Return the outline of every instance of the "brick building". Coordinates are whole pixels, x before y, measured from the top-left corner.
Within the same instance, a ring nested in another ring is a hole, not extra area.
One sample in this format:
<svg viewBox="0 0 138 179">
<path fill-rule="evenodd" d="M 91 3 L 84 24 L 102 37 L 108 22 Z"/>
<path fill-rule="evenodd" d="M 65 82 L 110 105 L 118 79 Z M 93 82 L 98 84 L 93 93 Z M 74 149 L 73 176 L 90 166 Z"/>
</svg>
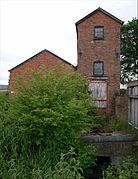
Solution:
<svg viewBox="0 0 138 179">
<path fill-rule="evenodd" d="M 20 64 L 9 70 L 10 74 L 9 83 L 9 92 L 12 93 L 14 92 L 16 85 L 16 80 L 20 77 L 24 77 L 26 81 L 30 80 L 31 78 L 32 73 L 35 72 L 43 71 L 44 68 L 49 69 L 53 69 L 59 65 L 60 66 L 65 70 L 70 70 L 74 69 L 73 65 L 72 65 L 68 62 L 51 52 L 45 49 L 37 54 L 26 60 Z"/>
<path fill-rule="evenodd" d="M 106 115 L 114 114 L 115 106 L 115 96 L 119 93 L 120 85 L 120 29 L 123 22 L 117 18 L 100 8 L 99 8 L 94 11 L 83 18 L 76 23 L 77 35 L 78 62 L 77 70 L 88 78 L 89 82 L 89 89 L 95 103 L 97 107 L 101 109 L 100 111 Z"/>
<path fill-rule="evenodd" d="M 89 82 L 89 90 L 91 91 L 91 95 L 96 105 L 100 110 L 100 111 L 106 115 L 110 115 L 114 114 L 115 106 L 115 97 L 118 92 L 119 94 L 120 84 L 120 29 L 123 22 L 114 16 L 110 14 L 104 10 L 99 8 L 94 11 L 83 18 L 76 23 L 77 37 L 77 49 L 78 63 L 77 68 L 75 68 L 69 63 L 52 53 L 47 50 L 41 52 L 30 58 L 24 62 L 13 68 L 10 71 L 9 90 L 12 91 L 15 83 L 15 77 L 25 75 L 32 70 L 38 71 L 42 65 L 50 69 L 55 67 L 59 63 L 63 64 L 64 68 L 66 69 L 70 68 L 77 69 L 80 73 L 88 78 Z"/>
</svg>

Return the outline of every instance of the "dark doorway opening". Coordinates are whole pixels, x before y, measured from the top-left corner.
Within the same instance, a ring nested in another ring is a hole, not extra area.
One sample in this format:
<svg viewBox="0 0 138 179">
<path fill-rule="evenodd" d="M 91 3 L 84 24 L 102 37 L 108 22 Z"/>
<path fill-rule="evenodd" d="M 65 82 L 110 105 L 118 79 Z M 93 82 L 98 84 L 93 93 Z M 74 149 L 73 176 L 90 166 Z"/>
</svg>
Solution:
<svg viewBox="0 0 138 179">
<path fill-rule="evenodd" d="M 89 179 L 102 179 L 102 174 L 103 170 L 105 170 L 110 164 L 111 166 L 111 160 L 109 156 L 97 156 L 96 161 L 96 166 L 92 168 L 92 172 L 88 178 Z"/>
</svg>

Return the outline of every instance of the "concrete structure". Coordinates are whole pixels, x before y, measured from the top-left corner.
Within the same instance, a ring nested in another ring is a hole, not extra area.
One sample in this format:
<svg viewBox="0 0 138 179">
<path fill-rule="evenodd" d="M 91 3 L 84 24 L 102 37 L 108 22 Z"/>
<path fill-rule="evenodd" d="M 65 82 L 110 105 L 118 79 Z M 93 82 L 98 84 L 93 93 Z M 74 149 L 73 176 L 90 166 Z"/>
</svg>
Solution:
<svg viewBox="0 0 138 179">
<path fill-rule="evenodd" d="M 137 140 L 138 142 L 138 136 L 129 135 L 113 134 L 105 134 L 103 135 L 97 135 L 83 136 L 82 139 L 88 144 L 92 146 L 96 147 L 97 151 L 97 155 L 103 157 L 109 157 L 111 162 L 111 164 L 116 166 L 121 162 L 124 157 L 129 156 L 134 154 L 134 152 L 136 149 L 135 145 L 134 145 Z M 136 156 L 137 156 L 138 153 L 135 152 Z"/>
</svg>

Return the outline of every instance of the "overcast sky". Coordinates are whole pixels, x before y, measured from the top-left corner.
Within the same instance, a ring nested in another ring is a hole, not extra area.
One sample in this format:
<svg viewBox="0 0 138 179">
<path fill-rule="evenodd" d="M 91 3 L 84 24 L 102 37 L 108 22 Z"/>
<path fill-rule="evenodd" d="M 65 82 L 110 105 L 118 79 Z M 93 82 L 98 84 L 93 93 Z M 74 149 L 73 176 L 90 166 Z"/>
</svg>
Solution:
<svg viewBox="0 0 138 179">
<path fill-rule="evenodd" d="M 49 50 L 74 65 L 77 65 L 77 40 L 75 24 L 77 21 L 93 11 L 99 7 L 100 7 L 122 20 L 126 23 L 133 18 L 137 16 L 137 10 L 138 6 L 137 0 L 0 0 L 0 84 L 8 84 L 9 73 L 8 70 L 19 64 L 32 56 L 45 49 Z"/>
</svg>

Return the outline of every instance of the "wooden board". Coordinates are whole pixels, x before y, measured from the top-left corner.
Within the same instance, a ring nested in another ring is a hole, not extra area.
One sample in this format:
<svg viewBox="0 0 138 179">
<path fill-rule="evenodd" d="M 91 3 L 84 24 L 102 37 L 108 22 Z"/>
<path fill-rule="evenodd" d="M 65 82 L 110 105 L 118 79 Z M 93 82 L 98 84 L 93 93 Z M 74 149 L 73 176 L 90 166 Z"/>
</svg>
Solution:
<svg viewBox="0 0 138 179">
<path fill-rule="evenodd" d="M 89 84 L 89 90 L 91 94 L 91 96 L 93 100 L 95 103 L 96 107 L 101 108 L 106 108 L 107 106 L 107 83 L 102 81 L 91 81 Z"/>
</svg>

